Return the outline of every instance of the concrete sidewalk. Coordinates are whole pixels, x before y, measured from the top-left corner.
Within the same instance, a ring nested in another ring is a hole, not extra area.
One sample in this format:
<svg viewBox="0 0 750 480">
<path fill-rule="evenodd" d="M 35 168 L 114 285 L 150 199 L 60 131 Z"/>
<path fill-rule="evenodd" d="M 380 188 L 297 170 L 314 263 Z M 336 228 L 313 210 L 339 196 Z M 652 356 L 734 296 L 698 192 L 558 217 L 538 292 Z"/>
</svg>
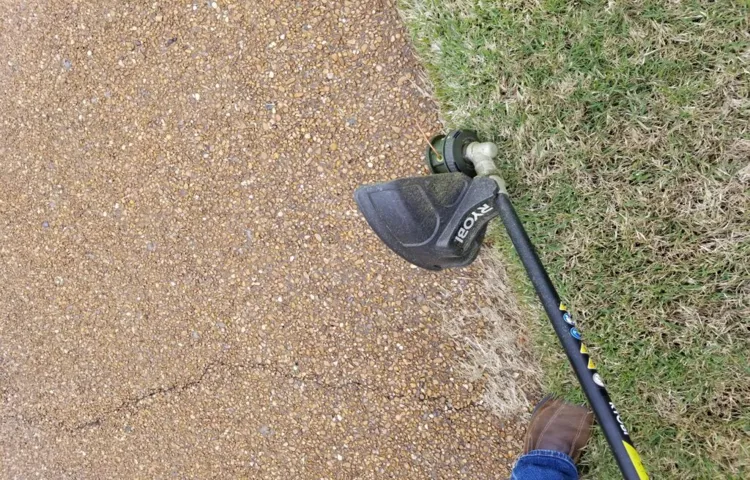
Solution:
<svg viewBox="0 0 750 480">
<path fill-rule="evenodd" d="M 474 308 L 471 295 L 478 287 L 471 270 L 439 275 L 414 269 L 381 246 L 356 210 L 351 194 L 358 184 L 423 173 L 420 158 L 425 142 L 417 126 L 429 133 L 439 130 L 434 103 L 420 90 L 419 72 L 393 5 L 387 1 L 142 2 L 2 1 L 0 82 L 6 92 L 0 99 L 0 472 L 1 478 L 257 478 L 261 479 L 396 478 L 506 478 L 519 447 L 517 426 L 504 424 L 480 406 L 482 384 L 469 384 L 453 370 L 461 352 L 440 330 L 442 309 Z"/>
</svg>

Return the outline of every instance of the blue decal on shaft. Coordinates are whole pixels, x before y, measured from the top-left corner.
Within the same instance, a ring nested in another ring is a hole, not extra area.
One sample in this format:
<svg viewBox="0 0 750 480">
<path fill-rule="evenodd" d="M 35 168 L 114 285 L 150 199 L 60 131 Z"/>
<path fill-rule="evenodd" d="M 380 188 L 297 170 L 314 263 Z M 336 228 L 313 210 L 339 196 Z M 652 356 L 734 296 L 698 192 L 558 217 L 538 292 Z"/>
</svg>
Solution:
<svg viewBox="0 0 750 480">
<path fill-rule="evenodd" d="M 571 328 L 570 331 L 571 336 L 572 336 L 578 340 L 581 340 L 582 336 L 580 332 L 575 328 Z"/>
</svg>

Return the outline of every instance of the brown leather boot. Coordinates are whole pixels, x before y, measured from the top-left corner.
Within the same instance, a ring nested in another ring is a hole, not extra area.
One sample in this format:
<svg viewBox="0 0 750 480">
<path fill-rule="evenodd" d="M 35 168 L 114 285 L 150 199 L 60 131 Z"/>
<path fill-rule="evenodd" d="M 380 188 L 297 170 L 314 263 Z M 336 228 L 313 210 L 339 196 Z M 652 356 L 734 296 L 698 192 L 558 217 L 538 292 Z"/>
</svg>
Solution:
<svg viewBox="0 0 750 480">
<path fill-rule="evenodd" d="M 534 450 L 549 450 L 558 451 L 566 454 L 572 458 L 574 462 L 578 462 L 583 448 L 591 437 L 591 427 L 593 423 L 593 414 L 585 407 L 570 404 L 552 397 L 545 397 L 537 406 L 533 414 L 526 434 L 524 454 Z"/>
</svg>

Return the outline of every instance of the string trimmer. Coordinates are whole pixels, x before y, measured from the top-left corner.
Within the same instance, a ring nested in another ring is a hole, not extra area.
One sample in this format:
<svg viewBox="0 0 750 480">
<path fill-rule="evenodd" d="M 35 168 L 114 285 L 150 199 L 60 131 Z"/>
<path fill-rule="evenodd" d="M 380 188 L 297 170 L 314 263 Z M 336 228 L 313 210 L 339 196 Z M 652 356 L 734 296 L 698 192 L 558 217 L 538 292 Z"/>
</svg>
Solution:
<svg viewBox="0 0 750 480">
<path fill-rule="evenodd" d="M 570 312 L 557 293 L 510 201 L 504 181 L 494 162 L 497 152 L 496 144 L 479 141 L 475 133 L 470 131 L 454 131 L 447 135 L 434 137 L 426 153 L 427 164 L 434 175 L 400 179 L 389 182 L 360 187 L 355 193 L 356 202 L 371 227 L 386 245 L 412 264 L 430 270 L 467 266 L 477 258 L 490 219 L 500 217 L 560 341 L 625 479 L 640 480 L 649 478 L 626 428 L 606 389 Z"/>
</svg>

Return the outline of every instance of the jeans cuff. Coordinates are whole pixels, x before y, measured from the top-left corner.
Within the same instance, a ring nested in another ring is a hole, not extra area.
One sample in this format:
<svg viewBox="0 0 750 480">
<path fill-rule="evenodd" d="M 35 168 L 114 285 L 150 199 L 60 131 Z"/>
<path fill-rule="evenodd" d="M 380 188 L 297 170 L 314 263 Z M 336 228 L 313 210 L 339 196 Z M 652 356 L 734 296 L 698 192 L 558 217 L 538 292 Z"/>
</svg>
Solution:
<svg viewBox="0 0 750 480">
<path fill-rule="evenodd" d="M 566 454 L 558 451 L 550 450 L 534 450 L 522 456 L 525 457 L 529 456 L 540 457 L 550 457 L 560 459 L 565 461 L 569 463 L 572 467 L 572 468 L 578 470 L 572 458 Z"/>
</svg>

